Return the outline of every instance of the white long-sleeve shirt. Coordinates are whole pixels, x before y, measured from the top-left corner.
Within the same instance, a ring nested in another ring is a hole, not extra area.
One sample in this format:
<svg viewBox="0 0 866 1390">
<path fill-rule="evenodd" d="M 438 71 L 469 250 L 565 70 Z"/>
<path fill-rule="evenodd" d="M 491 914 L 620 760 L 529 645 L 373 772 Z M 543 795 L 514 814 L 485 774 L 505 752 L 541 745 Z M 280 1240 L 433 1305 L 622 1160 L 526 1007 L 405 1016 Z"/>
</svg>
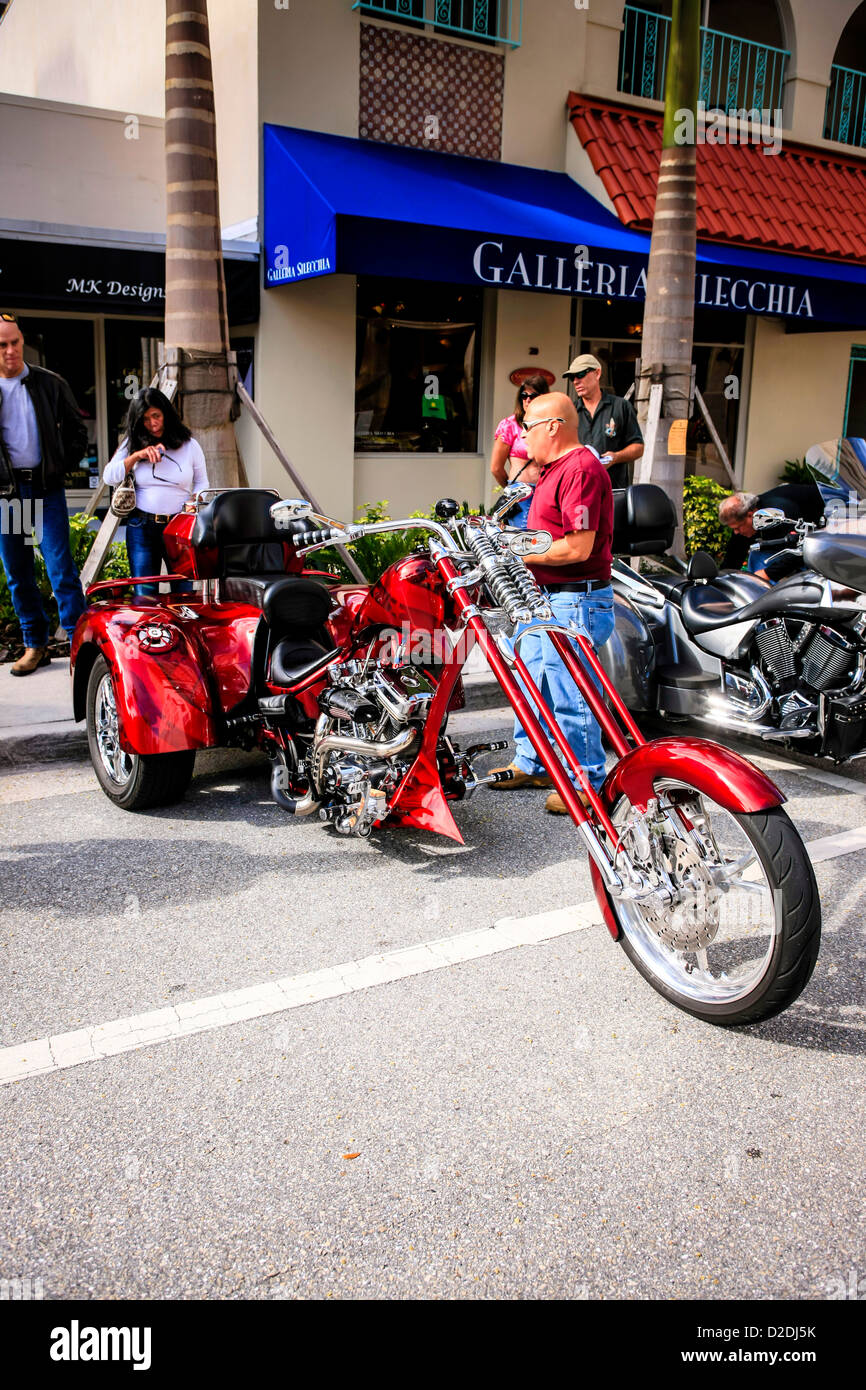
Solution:
<svg viewBox="0 0 866 1390">
<path fill-rule="evenodd" d="M 177 448 L 168 448 L 158 463 L 138 462 L 133 469 L 137 506 L 141 511 L 158 514 L 173 515 L 180 511 L 185 501 L 200 491 L 209 487 L 204 453 L 196 440 L 192 438 Z M 104 470 L 103 482 L 116 487 L 125 477 L 125 462 L 129 452 L 128 442 L 125 438 Z"/>
</svg>

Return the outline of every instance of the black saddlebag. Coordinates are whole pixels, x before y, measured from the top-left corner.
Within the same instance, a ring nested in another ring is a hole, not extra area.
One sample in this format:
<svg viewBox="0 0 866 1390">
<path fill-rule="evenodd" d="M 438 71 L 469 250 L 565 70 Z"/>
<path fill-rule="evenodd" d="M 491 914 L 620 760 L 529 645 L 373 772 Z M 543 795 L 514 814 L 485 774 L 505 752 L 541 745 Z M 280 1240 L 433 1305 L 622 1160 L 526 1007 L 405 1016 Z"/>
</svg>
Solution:
<svg viewBox="0 0 866 1390">
<path fill-rule="evenodd" d="M 862 692 L 856 694 L 827 697 L 824 745 L 821 750 L 823 754 L 841 763 L 866 747 L 866 699 Z"/>
</svg>

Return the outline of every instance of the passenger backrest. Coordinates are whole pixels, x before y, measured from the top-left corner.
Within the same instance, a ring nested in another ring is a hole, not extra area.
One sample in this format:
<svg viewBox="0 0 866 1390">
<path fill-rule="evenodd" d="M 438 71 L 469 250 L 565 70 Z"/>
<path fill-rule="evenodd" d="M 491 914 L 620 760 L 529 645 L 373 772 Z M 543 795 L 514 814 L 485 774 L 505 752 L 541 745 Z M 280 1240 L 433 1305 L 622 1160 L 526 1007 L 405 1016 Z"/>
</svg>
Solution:
<svg viewBox="0 0 866 1390">
<path fill-rule="evenodd" d="M 627 489 L 614 489 L 614 524 L 613 551 L 616 555 L 663 555 L 672 545 L 676 527 L 676 513 L 673 503 L 663 489 L 653 484 L 634 484 Z"/>
<path fill-rule="evenodd" d="M 270 514 L 270 507 L 279 497 L 274 491 L 259 489 L 231 489 L 220 493 L 200 509 L 192 533 L 192 545 L 216 548 L 220 556 L 219 576 L 271 574 L 281 575 L 286 573 L 285 531 L 277 528 Z"/>
</svg>

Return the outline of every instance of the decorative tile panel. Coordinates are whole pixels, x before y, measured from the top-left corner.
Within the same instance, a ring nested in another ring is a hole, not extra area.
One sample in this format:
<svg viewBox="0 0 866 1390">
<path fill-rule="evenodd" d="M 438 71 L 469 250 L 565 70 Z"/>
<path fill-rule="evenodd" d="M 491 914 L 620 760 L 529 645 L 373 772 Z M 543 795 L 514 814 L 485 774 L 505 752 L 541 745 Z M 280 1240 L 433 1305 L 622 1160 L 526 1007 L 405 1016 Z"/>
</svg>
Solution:
<svg viewBox="0 0 866 1390">
<path fill-rule="evenodd" d="M 501 158 L 504 55 L 457 43 L 450 43 L 375 25 L 361 24 L 359 132 L 360 138 L 494 160 Z"/>
</svg>

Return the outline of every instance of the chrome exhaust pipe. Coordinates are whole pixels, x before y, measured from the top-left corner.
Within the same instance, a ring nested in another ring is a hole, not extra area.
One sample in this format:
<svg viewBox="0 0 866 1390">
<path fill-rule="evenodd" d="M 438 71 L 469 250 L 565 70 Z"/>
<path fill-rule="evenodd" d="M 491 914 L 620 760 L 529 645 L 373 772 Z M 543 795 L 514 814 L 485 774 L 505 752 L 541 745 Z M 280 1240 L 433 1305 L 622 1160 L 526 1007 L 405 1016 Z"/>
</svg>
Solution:
<svg viewBox="0 0 866 1390">
<path fill-rule="evenodd" d="M 331 734 L 324 735 L 314 746 L 312 773 L 313 784 L 319 786 L 322 778 L 324 758 L 332 751 L 358 754 L 374 758 L 387 760 L 407 751 L 418 737 L 418 729 L 409 727 L 391 739 L 382 741 L 367 740 L 347 735 Z"/>
</svg>

